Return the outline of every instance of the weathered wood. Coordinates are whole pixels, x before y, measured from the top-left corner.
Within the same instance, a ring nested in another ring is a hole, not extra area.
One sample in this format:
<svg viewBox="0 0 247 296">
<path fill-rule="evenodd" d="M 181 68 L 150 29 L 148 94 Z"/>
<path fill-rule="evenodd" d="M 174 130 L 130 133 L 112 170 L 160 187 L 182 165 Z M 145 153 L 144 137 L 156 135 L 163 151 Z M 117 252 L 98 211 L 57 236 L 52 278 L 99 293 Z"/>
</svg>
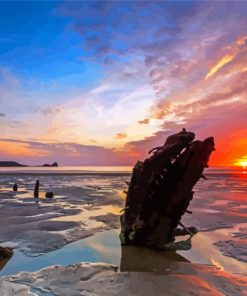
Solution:
<svg viewBox="0 0 247 296">
<path fill-rule="evenodd" d="M 54 193 L 52 192 L 46 192 L 45 197 L 48 198 L 53 198 L 54 197 Z"/>
<path fill-rule="evenodd" d="M 35 186 L 34 192 L 34 196 L 35 198 L 39 198 L 39 180 L 37 180 Z"/>
<path fill-rule="evenodd" d="M 211 153 L 214 149 L 214 140 L 211 136 L 203 141 L 193 141 L 195 137 L 194 133 L 188 132 L 184 129 L 179 133 L 168 137 L 164 145 L 150 150 L 154 153 L 143 162 L 138 161 L 134 167 L 126 198 L 126 202 L 124 212 L 121 216 L 121 230 L 120 239 L 122 244 L 131 245 L 144 245 L 156 248 L 162 248 L 167 249 L 164 245 L 174 242 L 177 226 L 179 225 L 181 218 L 186 211 L 193 196 L 193 187 L 196 183 L 203 175 L 203 171 L 207 164 Z"/>
<path fill-rule="evenodd" d="M 18 185 L 15 183 L 13 186 L 13 191 L 17 192 L 18 190 Z"/>
</svg>

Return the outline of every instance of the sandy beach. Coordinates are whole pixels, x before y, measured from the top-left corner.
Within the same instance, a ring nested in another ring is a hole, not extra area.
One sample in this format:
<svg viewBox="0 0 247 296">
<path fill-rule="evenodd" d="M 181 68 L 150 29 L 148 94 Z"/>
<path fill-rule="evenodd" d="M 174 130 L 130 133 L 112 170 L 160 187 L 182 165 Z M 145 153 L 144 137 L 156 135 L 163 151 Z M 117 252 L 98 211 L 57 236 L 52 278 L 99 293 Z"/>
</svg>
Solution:
<svg viewBox="0 0 247 296">
<path fill-rule="evenodd" d="M 0 217 L 1 223 L 0 236 L 1 246 L 14 247 L 14 255 L 9 261 L 2 264 L 0 287 L 0 295 L 62 295 L 218 295 L 247 295 L 247 245 L 246 240 L 247 218 L 246 206 L 247 178 L 244 173 L 225 171 L 208 171 L 207 176 L 209 180 L 200 180 L 195 189 L 195 196 L 188 209 L 194 213 L 183 216 L 183 223 L 188 226 L 196 226 L 200 232 L 192 238 L 192 249 L 188 251 L 168 252 L 159 252 L 145 248 L 121 247 L 118 236 L 120 227 L 119 220 L 120 210 L 124 207 L 126 183 L 131 175 L 123 171 L 107 174 L 96 172 L 92 174 L 85 173 L 45 174 L 44 172 L 34 173 L 2 174 L 0 181 Z M 33 198 L 33 190 L 36 179 L 40 179 L 41 196 L 38 201 Z M 45 191 L 54 191 L 55 197 L 49 200 L 43 197 Z M 19 186 L 18 192 L 12 192 L 12 186 L 16 182 Z"/>
</svg>

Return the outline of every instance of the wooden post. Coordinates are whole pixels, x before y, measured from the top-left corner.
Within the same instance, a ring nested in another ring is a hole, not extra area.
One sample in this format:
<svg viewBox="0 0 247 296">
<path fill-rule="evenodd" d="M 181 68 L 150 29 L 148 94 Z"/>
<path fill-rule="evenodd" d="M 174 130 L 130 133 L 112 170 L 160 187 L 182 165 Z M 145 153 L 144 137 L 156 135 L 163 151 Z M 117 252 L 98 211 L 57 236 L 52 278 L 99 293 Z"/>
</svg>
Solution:
<svg viewBox="0 0 247 296">
<path fill-rule="evenodd" d="M 13 187 L 13 191 L 17 192 L 18 190 L 18 185 L 15 183 Z"/>
<path fill-rule="evenodd" d="M 34 192 L 34 196 L 35 198 L 39 198 L 39 180 L 37 180 L 35 186 Z"/>
</svg>

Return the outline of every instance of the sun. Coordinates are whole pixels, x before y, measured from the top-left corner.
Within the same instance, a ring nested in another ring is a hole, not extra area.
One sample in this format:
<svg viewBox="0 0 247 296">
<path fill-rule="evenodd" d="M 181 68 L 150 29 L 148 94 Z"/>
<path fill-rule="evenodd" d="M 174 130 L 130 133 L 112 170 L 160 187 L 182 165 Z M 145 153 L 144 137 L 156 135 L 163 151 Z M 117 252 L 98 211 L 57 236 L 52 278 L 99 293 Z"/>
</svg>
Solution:
<svg viewBox="0 0 247 296">
<path fill-rule="evenodd" d="M 240 164 L 244 170 L 245 169 L 247 168 L 247 161 L 241 161 Z"/>
<path fill-rule="evenodd" d="M 244 158 L 238 159 L 235 163 L 235 165 L 239 167 L 242 167 L 242 169 L 247 169 L 247 158 L 246 157 L 242 157 Z"/>
</svg>

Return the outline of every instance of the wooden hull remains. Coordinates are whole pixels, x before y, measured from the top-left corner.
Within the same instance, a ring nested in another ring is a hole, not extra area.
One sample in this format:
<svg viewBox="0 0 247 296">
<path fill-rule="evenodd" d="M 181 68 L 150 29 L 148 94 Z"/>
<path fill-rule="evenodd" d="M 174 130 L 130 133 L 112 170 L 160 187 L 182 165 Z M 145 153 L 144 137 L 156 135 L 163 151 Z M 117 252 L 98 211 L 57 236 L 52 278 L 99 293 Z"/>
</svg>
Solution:
<svg viewBox="0 0 247 296">
<path fill-rule="evenodd" d="M 203 141 L 194 141 L 195 134 L 184 129 L 179 133 L 168 137 L 164 145 L 151 150 L 152 155 L 143 162 L 139 161 L 134 166 L 131 179 L 127 193 L 124 211 L 120 218 L 121 226 L 120 240 L 123 245 L 134 245 L 147 246 L 159 249 L 173 250 L 174 248 L 186 249 L 190 248 L 190 241 L 184 246 L 174 243 L 175 237 L 178 233 L 183 234 L 187 232 L 191 235 L 197 231 L 194 228 L 188 229 L 181 223 L 181 219 L 188 207 L 194 193 L 193 188 L 200 178 L 204 178 L 203 171 L 207 166 L 210 155 L 215 150 L 214 145 L 214 140 L 211 136 Z M 185 229 L 177 229 L 179 223 Z"/>
</svg>

